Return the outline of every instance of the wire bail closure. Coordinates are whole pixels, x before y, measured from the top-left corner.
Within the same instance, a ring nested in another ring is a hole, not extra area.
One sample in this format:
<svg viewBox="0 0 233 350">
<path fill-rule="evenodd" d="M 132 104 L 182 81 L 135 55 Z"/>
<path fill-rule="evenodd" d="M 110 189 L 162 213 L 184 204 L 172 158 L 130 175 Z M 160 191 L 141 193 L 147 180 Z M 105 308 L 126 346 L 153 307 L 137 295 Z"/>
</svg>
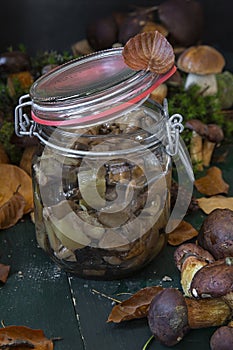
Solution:
<svg viewBox="0 0 233 350">
<path fill-rule="evenodd" d="M 37 132 L 37 123 L 28 116 L 27 113 L 24 113 L 24 108 L 32 105 L 29 93 L 20 97 L 19 103 L 15 109 L 15 132 L 18 137 L 28 136 L 31 137 L 35 136 L 39 139 L 46 144 L 49 143 Z M 166 153 L 172 157 L 178 153 L 179 145 L 179 134 L 185 129 L 182 123 L 183 117 L 179 114 L 175 114 L 170 117 L 169 116 L 167 99 L 165 98 L 163 106 L 164 110 L 164 114 L 167 120 L 166 125 L 167 139 L 168 143 L 166 146 Z M 55 144 L 53 147 L 59 149 Z"/>
</svg>

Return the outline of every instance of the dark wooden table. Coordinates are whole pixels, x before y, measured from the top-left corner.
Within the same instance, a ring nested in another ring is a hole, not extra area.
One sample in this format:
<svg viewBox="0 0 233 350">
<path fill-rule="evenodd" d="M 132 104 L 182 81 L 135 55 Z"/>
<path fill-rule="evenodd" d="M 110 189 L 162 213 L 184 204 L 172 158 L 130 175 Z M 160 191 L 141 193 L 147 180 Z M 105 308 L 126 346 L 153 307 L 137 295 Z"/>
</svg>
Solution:
<svg viewBox="0 0 233 350">
<path fill-rule="evenodd" d="M 143 346 L 151 335 L 146 319 L 130 321 L 118 325 L 106 323 L 107 317 L 113 306 L 113 302 L 104 295 L 119 299 L 119 293 L 133 293 L 144 287 L 159 284 L 165 287 L 171 286 L 180 288 L 178 271 L 174 265 L 173 258 L 174 248 L 169 246 L 148 266 L 141 271 L 126 279 L 111 281 L 98 281 L 82 279 L 64 272 L 57 267 L 36 243 L 34 225 L 28 216 L 22 221 L 8 230 L 0 231 L 0 262 L 11 265 L 10 275 L 5 285 L 0 284 L 0 319 L 7 325 L 23 325 L 33 328 L 43 329 L 47 338 L 62 337 L 61 341 L 55 342 L 55 350 L 142 350 Z M 193 330 L 173 349 L 182 350 L 209 350 L 209 339 L 215 328 L 207 329 Z M 229 195 L 233 195 L 233 181 L 232 177 L 233 163 L 233 147 L 222 149 L 221 154 L 228 150 L 226 162 L 214 164 L 223 169 L 223 177 L 231 186 Z M 187 218 L 198 230 L 204 217 L 204 213 L 200 210 Z M 153 340 L 147 350 L 161 350 L 168 349 Z M 171 281 L 163 281 L 164 276 L 172 277 Z M 129 296 L 122 294 L 121 299 Z"/>
</svg>

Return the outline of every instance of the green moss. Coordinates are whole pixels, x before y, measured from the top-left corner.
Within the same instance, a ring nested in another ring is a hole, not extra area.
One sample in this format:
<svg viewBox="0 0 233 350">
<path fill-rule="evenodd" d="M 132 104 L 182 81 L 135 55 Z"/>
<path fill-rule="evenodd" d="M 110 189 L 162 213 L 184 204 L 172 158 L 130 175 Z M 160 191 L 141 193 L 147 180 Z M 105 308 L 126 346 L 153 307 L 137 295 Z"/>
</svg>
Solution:
<svg viewBox="0 0 233 350">
<path fill-rule="evenodd" d="M 224 131 L 226 138 L 232 137 L 233 127 L 233 121 L 225 118 L 223 112 L 221 108 L 221 104 L 217 96 L 203 96 L 203 95 L 199 87 L 195 85 L 193 85 L 186 91 L 183 86 L 179 88 L 170 88 L 168 98 L 169 114 L 171 115 L 177 113 L 182 114 L 185 123 L 187 120 L 195 118 L 200 120 L 204 123 L 215 123 L 222 127 Z"/>
<path fill-rule="evenodd" d="M 12 136 L 14 133 L 14 126 L 13 122 L 9 121 L 4 121 L 0 129 L 0 143 L 3 144 L 4 148 L 10 159 L 13 164 L 18 164 L 21 158 L 22 154 L 22 150 L 16 147 L 11 141 Z"/>
</svg>

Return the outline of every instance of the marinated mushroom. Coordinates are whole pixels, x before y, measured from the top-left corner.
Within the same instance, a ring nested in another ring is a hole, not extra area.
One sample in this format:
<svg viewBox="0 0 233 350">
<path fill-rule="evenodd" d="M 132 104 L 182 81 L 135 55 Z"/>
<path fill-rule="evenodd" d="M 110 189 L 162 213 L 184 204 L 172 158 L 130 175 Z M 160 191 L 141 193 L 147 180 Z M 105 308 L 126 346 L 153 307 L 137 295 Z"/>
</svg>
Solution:
<svg viewBox="0 0 233 350">
<path fill-rule="evenodd" d="M 203 95 L 213 95 L 217 94 L 218 88 L 216 74 L 221 73 L 225 65 L 225 60 L 222 54 L 214 48 L 210 46 L 206 45 L 199 45 L 195 46 L 191 46 L 182 52 L 177 61 L 177 67 L 183 72 L 187 73 L 185 84 L 186 91 L 191 85 L 197 85 L 201 88 Z"/>
<path fill-rule="evenodd" d="M 207 125 L 205 124 L 201 121 L 197 119 L 191 119 L 187 121 L 185 125 L 188 129 L 192 130 L 192 134 L 190 142 L 190 155 L 192 162 L 197 168 L 199 171 L 203 170 L 203 138 L 207 136 L 208 130 Z"/>
<path fill-rule="evenodd" d="M 207 124 L 208 131 L 203 143 L 203 165 L 207 167 L 210 164 L 214 149 L 215 149 L 216 145 L 218 145 L 224 138 L 224 134 L 222 128 L 216 124 Z"/>
<path fill-rule="evenodd" d="M 205 218 L 200 229 L 197 239 L 200 246 L 207 250 L 213 255 L 215 259 L 220 259 L 226 257 L 233 257 L 233 211 L 229 209 L 215 209 Z"/>
</svg>

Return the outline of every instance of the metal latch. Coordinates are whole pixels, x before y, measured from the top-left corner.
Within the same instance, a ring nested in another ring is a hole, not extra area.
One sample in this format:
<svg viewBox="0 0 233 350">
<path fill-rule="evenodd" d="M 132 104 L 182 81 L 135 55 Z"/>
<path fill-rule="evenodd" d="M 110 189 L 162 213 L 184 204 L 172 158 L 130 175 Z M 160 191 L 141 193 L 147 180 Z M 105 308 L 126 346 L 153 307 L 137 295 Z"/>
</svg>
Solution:
<svg viewBox="0 0 233 350">
<path fill-rule="evenodd" d="M 30 137 L 34 136 L 36 127 L 36 123 L 31 119 L 30 119 L 26 113 L 24 113 L 24 108 L 32 105 L 32 102 L 29 94 L 25 95 L 24 95 L 19 98 L 19 104 L 16 106 L 15 111 L 15 131 L 16 135 L 20 137 L 25 136 L 30 136 Z"/>
</svg>

